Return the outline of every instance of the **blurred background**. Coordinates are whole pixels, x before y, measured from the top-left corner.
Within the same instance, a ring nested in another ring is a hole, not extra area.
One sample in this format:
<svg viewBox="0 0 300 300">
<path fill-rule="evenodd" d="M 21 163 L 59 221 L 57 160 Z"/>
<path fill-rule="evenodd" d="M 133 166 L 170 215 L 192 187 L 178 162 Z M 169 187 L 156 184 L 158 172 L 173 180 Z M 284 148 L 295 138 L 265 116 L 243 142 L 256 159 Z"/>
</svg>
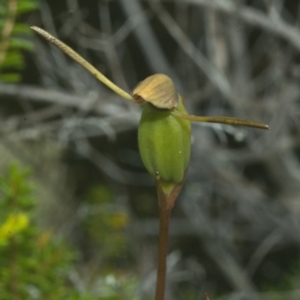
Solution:
<svg viewBox="0 0 300 300">
<path fill-rule="evenodd" d="M 0 158 L 1 187 L 0 238 L 0 291 L 5 299 L 153 299 L 155 284 L 158 234 L 157 203 L 154 181 L 144 168 L 137 147 L 137 129 L 141 108 L 120 98 L 60 51 L 31 32 L 28 26 L 42 27 L 71 46 L 114 82 L 127 91 L 132 90 L 138 82 L 155 73 L 165 73 L 171 77 L 185 99 L 188 112 L 197 115 L 218 115 L 244 118 L 269 124 L 272 130 L 268 131 L 215 124 L 193 124 L 191 161 L 185 186 L 177 202 L 172 216 L 169 246 L 167 300 L 201 300 L 207 292 L 213 300 L 262 299 L 300 299 L 300 134 L 299 130 L 300 110 L 300 3 L 292 0 L 165 0 L 161 1 L 117 0 L 6 0 L 0 2 Z M 5 236 L 5 228 L 10 228 L 11 236 Z"/>
</svg>

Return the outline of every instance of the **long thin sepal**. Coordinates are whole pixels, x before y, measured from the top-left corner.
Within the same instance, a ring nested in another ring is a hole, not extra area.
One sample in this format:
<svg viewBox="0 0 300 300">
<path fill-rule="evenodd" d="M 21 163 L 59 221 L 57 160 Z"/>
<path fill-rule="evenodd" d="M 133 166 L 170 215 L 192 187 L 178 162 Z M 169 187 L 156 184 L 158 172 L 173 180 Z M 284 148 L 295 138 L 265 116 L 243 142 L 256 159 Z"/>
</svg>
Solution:
<svg viewBox="0 0 300 300">
<path fill-rule="evenodd" d="M 38 34 L 58 48 L 74 60 L 93 75 L 100 81 L 122 97 L 128 100 L 133 102 L 134 101 L 132 96 L 120 88 L 112 82 L 93 66 L 75 51 L 64 43 L 46 31 L 38 27 L 32 25 L 31 29 L 38 33 Z"/>
<path fill-rule="evenodd" d="M 257 128 L 262 129 L 270 129 L 268 125 L 261 123 L 256 122 L 237 118 L 230 117 L 216 116 L 199 116 L 184 114 L 175 111 L 171 113 L 176 117 L 189 120 L 191 121 L 200 122 L 218 123 L 231 125 L 244 126 Z"/>
</svg>

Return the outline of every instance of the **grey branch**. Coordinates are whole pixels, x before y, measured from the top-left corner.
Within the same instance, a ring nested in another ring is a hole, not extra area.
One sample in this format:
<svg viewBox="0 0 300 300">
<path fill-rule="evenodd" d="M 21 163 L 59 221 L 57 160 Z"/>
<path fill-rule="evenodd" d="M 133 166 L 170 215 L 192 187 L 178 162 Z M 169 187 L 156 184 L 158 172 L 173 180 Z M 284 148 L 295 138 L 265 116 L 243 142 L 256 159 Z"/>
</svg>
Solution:
<svg viewBox="0 0 300 300">
<path fill-rule="evenodd" d="M 226 0 L 184 0 L 184 3 L 192 4 L 214 9 L 226 14 L 233 15 L 247 23 L 253 26 L 256 26 L 277 35 L 286 40 L 299 50 L 300 50 L 300 31 L 294 26 L 287 23 L 277 15 L 275 19 L 263 13 L 256 9 L 250 8 L 242 5 L 238 5 L 232 1 Z M 163 0 L 163 2 L 170 2 L 174 3 L 183 2 L 178 0 Z"/>
</svg>

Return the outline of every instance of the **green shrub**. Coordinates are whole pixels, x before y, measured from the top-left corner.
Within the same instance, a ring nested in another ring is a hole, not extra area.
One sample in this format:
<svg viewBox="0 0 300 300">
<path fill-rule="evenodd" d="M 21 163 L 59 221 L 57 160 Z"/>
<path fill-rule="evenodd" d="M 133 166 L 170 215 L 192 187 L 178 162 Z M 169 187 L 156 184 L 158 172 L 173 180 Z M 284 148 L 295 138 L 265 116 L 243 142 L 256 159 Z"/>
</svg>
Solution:
<svg viewBox="0 0 300 300">
<path fill-rule="evenodd" d="M 69 249 L 63 241 L 55 239 L 52 235 L 51 231 L 40 231 L 34 222 L 35 204 L 32 185 L 28 181 L 28 170 L 21 170 L 18 166 L 14 165 L 10 167 L 7 175 L 0 178 L 0 288 L 1 300 L 20 299 L 24 300 L 29 299 L 57 300 L 62 299 L 93 299 L 86 295 L 81 295 L 76 290 L 69 280 L 69 276 L 74 258 L 74 252 Z"/>
<path fill-rule="evenodd" d="M 16 165 L 12 165 L 5 176 L 0 176 L 0 300 L 7 300 L 15 299 L 30 300 L 34 299 L 43 300 L 138 300 L 139 296 L 136 292 L 137 282 L 136 278 L 129 274 L 115 274 L 110 271 L 105 273 L 96 271 L 96 274 L 86 276 L 94 280 L 88 280 L 81 278 L 82 282 L 90 282 L 80 290 L 70 281 L 70 273 L 75 270 L 74 265 L 76 256 L 75 251 L 68 247 L 64 241 L 55 237 L 50 230 L 40 230 L 34 221 L 36 202 L 34 196 L 34 189 L 28 178 L 30 171 L 22 169 Z M 99 227 L 99 235 L 103 237 L 105 229 L 111 231 L 106 235 L 112 237 L 111 243 L 114 247 L 120 238 L 123 245 L 119 227 L 123 227 L 125 218 L 117 213 L 101 220 L 91 217 L 89 224 L 95 226 L 94 231 Z M 89 195 L 91 203 L 99 202 L 95 199 L 105 199 L 100 201 L 109 201 L 109 194 L 101 188 L 97 188 Z M 116 256 L 115 252 L 107 256 L 108 260 Z M 108 237 L 101 246 L 108 247 Z M 100 219 L 105 216 L 100 215 Z"/>
</svg>

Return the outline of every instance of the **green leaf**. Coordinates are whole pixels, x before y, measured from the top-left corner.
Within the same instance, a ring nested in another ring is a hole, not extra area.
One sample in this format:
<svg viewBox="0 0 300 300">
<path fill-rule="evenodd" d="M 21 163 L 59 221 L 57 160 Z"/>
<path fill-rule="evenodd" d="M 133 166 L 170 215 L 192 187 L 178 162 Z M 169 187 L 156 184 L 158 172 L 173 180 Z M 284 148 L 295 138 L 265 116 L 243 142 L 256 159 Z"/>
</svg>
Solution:
<svg viewBox="0 0 300 300">
<path fill-rule="evenodd" d="M 19 1 L 18 4 L 17 14 L 22 14 L 30 12 L 36 9 L 38 6 L 37 2 L 33 1 Z"/>
<path fill-rule="evenodd" d="M 1 81 L 5 82 L 9 82 L 12 83 L 19 82 L 21 78 L 21 75 L 17 73 L 8 73 L 6 74 L 0 74 L 0 83 Z"/>
<path fill-rule="evenodd" d="M 0 4 L 0 16 L 6 16 L 7 14 L 7 7 L 5 6 Z"/>
<path fill-rule="evenodd" d="M 14 52 L 10 51 L 12 52 L 8 52 L 2 65 L 2 67 L 7 68 L 12 68 L 10 67 L 17 68 L 21 68 L 24 66 L 24 62 L 22 57 L 20 53 L 15 51 Z"/>
<path fill-rule="evenodd" d="M 32 50 L 33 48 L 33 43 L 24 39 L 13 37 L 11 37 L 9 43 L 9 48 L 12 49 L 17 49 Z"/>
<path fill-rule="evenodd" d="M 15 24 L 13 29 L 12 34 L 27 34 L 31 35 L 32 33 L 32 31 L 28 25 L 26 24 L 16 23 L 18 24 Z"/>
<path fill-rule="evenodd" d="M 5 23 L 5 20 L 2 16 L 0 19 L 0 29 L 2 29 L 3 28 Z"/>
</svg>

